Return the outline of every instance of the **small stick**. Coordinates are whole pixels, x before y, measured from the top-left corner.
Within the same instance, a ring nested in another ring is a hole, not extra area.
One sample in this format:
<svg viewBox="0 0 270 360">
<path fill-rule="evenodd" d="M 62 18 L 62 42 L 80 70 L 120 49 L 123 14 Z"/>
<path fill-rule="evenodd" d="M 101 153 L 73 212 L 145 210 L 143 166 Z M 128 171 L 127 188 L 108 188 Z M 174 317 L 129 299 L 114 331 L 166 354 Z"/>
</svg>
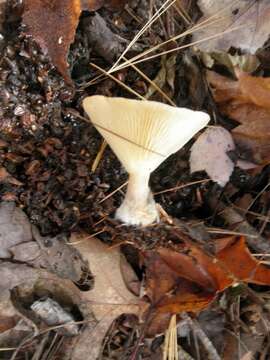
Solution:
<svg viewBox="0 0 270 360">
<path fill-rule="evenodd" d="M 91 170 L 93 172 L 95 172 L 101 159 L 106 148 L 107 144 L 105 140 L 103 140 L 99 150 L 96 156 L 92 165 Z"/>
<path fill-rule="evenodd" d="M 250 225 L 244 217 L 231 207 L 227 205 L 220 201 L 217 204 L 216 200 L 210 200 L 209 203 L 210 207 L 219 213 L 219 214 L 230 226 L 234 226 L 234 230 L 243 233 L 247 234 L 246 239 L 249 246 L 255 250 L 261 253 L 270 253 L 270 245 L 268 241 L 262 236 L 258 232 L 255 228 Z"/>
<path fill-rule="evenodd" d="M 268 241 L 262 236 L 238 213 L 230 207 L 226 207 L 223 211 L 221 215 L 230 225 L 234 225 L 237 224 L 236 228 L 241 232 L 243 232 L 247 234 L 250 236 L 246 236 L 247 241 L 248 245 L 257 251 L 269 253 L 270 251 L 270 245 Z"/>
<path fill-rule="evenodd" d="M 201 328 L 199 324 L 196 320 L 192 320 L 186 313 L 182 313 L 181 316 L 187 323 L 193 332 L 200 340 L 205 349 L 208 353 L 209 359 L 212 360 L 221 360 L 221 358 L 218 354 L 214 346 L 205 333 Z"/>
</svg>

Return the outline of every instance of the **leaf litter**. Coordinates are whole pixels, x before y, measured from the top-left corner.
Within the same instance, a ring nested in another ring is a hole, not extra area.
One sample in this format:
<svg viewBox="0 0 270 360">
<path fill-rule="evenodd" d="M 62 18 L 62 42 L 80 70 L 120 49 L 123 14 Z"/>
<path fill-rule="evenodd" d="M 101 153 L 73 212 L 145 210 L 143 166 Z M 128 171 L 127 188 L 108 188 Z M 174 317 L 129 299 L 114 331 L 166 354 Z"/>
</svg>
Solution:
<svg viewBox="0 0 270 360">
<path fill-rule="evenodd" d="M 267 217 L 268 191 L 263 191 L 268 181 L 267 172 L 260 167 L 257 173 L 236 169 L 232 172 L 221 165 L 230 160 L 235 165 L 240 152 L 240 158 L 266 165 L 261 149 L 250 154 L 248 145 L 238 140 L 234 130 L 244 125 L 244 115 L 240 122 L 229 107 L 256 106 L 255 114 L 267 110 L 267 83 L 252 74 L 247 78 L 238 69 L 266 76 L 262 63 L 247 54 L 233 54 L 213 55 L 214 46 L 209 49 L 211 68 L 221 73 L 226 101 L 211 98 L 200 58 L 207 55 L 193 50 L 178 53 L 162 64 L 157 58 L 139 68 L 179 105 L 206 110 L 212 114 L 227 143 L 232 132 L 235 145 L 232 155 L 224 145 L 215 169 L 219 182 L 228 183 L 222 191 L 212 183 L 201 180 L 200 174 L 189 175 L 189 146 L 173 156 L 153 174 L 152 182 L 165 216 L 162 223 L 143 229 L 121 227 L 113 218 L 113 213 L 123 197 L 121 191 L 108 195 L 126 181 L 126 176 L 108 148 L 103 155 L 95 174 L 89 173 L 101 140 L 89 124 L 82 123 L 80 102 L 83 96 L 99 93 L 109 96 L 131 96 L 109 78 L 89 86 L 88 81 L 97 75 L 88 62 L 97 63 L 99 67 L 106 68 L 119 56 L 127 44 L 153 12 L 162 5 L 159 1 L 127 4 L 123 10 L 124 1 L 70 2 L 61 4 L 50 3 L 50 9 L 55 12 L 51 19 L 59 19 L 59 13 L 75 5 L 53 33 L 40 11 L 40 1 L 32 1 L 33 6 L 22 12 L 18 4 L 7 5 L 8 12 L 12 8 L 13 20 L 7 23 L 12 30 L 8 46 L 4 46 L 0 75 L 5 88 L 1 90 L 1 128 L 0 157 L 3 176 L 0 180 L 2 200 L 15 200 L 38 228 L 30 226 L 24 214 L 23 227 L 30 229 L 24 239 L 16 220 L 12 219 L 9 227 L 3 222 L 3 230 L 14 228 L 15 238 L 6 235 L 1 266 L 7 277 L 3 284 L 3 298 L 14 303 L 16 314 L 3 319 L 5 340 L 0 345 L 17 347 L 13 354 L 39 358 L 41 354 L 65 359 L 67 354 L 80 358 L 89 353 L 89 338 L 95 355 L 102 352 L 101 358 L 134 358 L 139 354 L 144 358 L 161 356 L 162 336 L 145 342 L 144 338 L 165 332 L 169 322 L 176 324 L 171 316 L 183 311 L 209 311 L 209 323 L 214 317 L 214 309 L 231 312 L 239 305 L 234 319 L 224 320 L 215 328 L 231 329 L 243 339 L 247 331 L 262 332 L 261 340 L 267 340 L 264 330 L 250 326 L 246 304 L 256 300 L 259 305 L 251 311 L 253 318 L 260 316 L 267 325 L 268 315 L 260 303 L 266 302 L 264 291 L 269 278 L 264 256 L 256 260 L 251 256 L 243 237 L 222 238 L 224 232 L 246 233 L 249 246 L 253 249 L 266 251 L 269 234 Z M 176 2 L 144 34 L 131 53 L 137 53 L 179 33 L 191 19 L 195 24 L 199 16 L 197 8 L 184 2 Z M 212 344 L 217 333 L 204 332 L 204 323 L 190 318 L 187 322 L 194 333 L 194 341 L 186 336 L 181 337 L 181 345 L 195 358 L 207 358 L 216 355 Z M 63 328 L 67 326 L 58 319 L 50 323 L 55 329 L 49 331 L 46 316 L 37 317 L 30 308 L 34 301 L 39 301 L 75 320 L 79 335 L 68 339 L 57 327 Z M 154 100 L 160 100 L 160 94 L 149 86 L 149 82 L 132 67 L 116 73 L 117 78 L 143 96 L 149 95 Z M 267 39 L 269 31 L 260 32 L 266 24 L 262 17 L 251 45 L 240 44 L 238 36 L 223 39 L 223 44 L 247 49 L 253 53 Z M 231 218 L 227 217 L 228 203 L 238 201 L 246 190 L 255 199 L 250 214 Z M 68 242 L 70 232 L 83 230 L 87 232 L 81 256 Z M 124 273 L 133 273 L 131 278 L 123 274 L 119 244 L 123 244 L 129 263 L 124 263 Z M 103 7 L 98 13 L 83 13 L 75 36 L 76 29 L 82 9 L 95 9 L 108 4 L 114 12 Z M 255 357 L 263 352 L 262 345 L 252 346 L 252 339 L 246 346 Z M 185 332 L 180 320 L 178 333 L 173 325 L 174 342 Z M 237 26 L 244 18 L 240 7 L 232 20 Z M 24 33 L 31 36 L 23 37 L 17 27 L 23 13 Z M 244 292 L 238 282 L 256 282 L 253 286 Z M 218 353 L 223 354 L 231 339 L 224 336 L 224 348 L 219 344 Z M 211 199 L 220 200 L 226 210 L 211 204 Z M 77 91 L 70 90 L 53 66 Z M 16 206 L 3 204 L 13 210 L 7 218 L 20 211 Z M 254 21 L 254 4 L 249 7 L 253 12 L 243 11 Z M 137 314 L 137 323 L 131 320 L 124 313 Z M 200 233 L 194 223 L 208 224 Z M 168 48 L 184 44 L 181 39 L 171 43 Z M 179 236 L 175 236 L 175 226 L 185 231 Z M 187 234 L 194 236 L 197 243 L 187 241 Z M 25 330 L 15 336 L 17 325 Z M 119 302 L 112 308 L 111 295 Z M 230 356 L 238 356 L 237 345 Z M 6 341 L 14 335 L 14 344 Z M 267 9 L 261 1 L 259 10 Z M 31 11 L 39 16 L 27 17 Z M 129 262 L 139 275 L 137 279 Z M 76 80 L 84 85 L 80 88 L 76 85 Z M 101 345 L 106 336 L 107 346 Z M 2 352 L 9 359 L 10 352 Z M 216 239 L 211 231 L 219 233 Z M 237 81 L 228 77 L 229 72 Z M 106 300 L 106 306 L 100 306 Z"/>
<path fill-rule="evenodd" d="M 238 79 L 234 80 L 220 75 L 214 72 L 208 72 L 207 78 L 212 89 L 213 95 L 221 112 L 231 118 L 237 121 L 239 125 L 233 129 L 232 134 L 235 140 L 243 150 L 247 152 L 249 156 L 249 160 L 256 162 L 258 164 L 265 164 L 269 163 L 269 96 L 269 86 L 270 82 L 269 78 L 257 77 L 238 71 Z"/>
<path fill-rule="evenodd" d="M 79 237 L 74 235 L 71 239 L 71 245 L 74 241 L 74 246 L 79 250 L 83 257 L 89 264 L 95 280 L 94 289 L 82 293 L 82 302 L 89 306 L 94 315 L 97 322 L 94 328 L 91 325 L 86 327 L 73 351 L 72 358 L 74 360 L 80 359 L 83 354 L 86 359 L 94 359 L 98 357 L 103 340 L 109 328 L 114 320 L 122 314 L 129 313 L 136 315 L 140 314 L 140 299 L 132 293 L 128 289 L 124 281 L 120 266 L 121 256 L 119 247 L 110 249 L 104 244 L 98 240 L 93 238 L 89 240 L 84 236 Z M 86 358 L 87 349 L 90 347 L 92 351 Z M 84 341 L 87 337 L 87 342 Z"/>
</svg>

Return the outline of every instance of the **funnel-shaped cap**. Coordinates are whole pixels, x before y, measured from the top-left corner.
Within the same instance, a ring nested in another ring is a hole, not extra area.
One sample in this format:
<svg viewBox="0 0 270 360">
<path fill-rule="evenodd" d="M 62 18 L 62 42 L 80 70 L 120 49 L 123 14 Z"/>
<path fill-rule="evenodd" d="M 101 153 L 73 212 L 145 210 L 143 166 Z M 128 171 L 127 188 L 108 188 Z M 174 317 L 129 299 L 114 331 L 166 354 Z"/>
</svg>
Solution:
<svg viewBox="0 0 270 360">
<path fill-rule="evenodd" d="M 178 150 L 183 146 L 201 129 L 206 126 L 210 119 L 208 114 L 183 108 L 174 107 L 153 101 L 144 101 L 121 98 L 112 98 L 98 95 L 85 98 L 83 102 L 83 106 L 93 124 L 105 139 L 126 169 L 130 173 L 135 173 L 141 171 L 151 172 L 157 168 L 167 157 Z"/>
</svg>

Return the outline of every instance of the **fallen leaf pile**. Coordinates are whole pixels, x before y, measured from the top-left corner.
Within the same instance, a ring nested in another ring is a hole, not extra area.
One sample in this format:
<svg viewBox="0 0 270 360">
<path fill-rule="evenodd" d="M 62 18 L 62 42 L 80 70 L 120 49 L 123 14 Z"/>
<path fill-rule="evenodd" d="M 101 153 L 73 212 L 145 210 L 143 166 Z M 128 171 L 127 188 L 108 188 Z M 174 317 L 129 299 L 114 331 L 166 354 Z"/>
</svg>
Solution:
<svg viewBox="0 0 270 360">
<path fill-rule="evenodd" d="M 217 294 L 230 286 L 239 282 L 252 283 L 264 285 L 270 285 L 270 269 L 252 257 L 246 245 L 244 237 L 229 237 L 217 241 L 216 246 L 216 255 L 212 256 L 195 246 L 188 246 L 186 250 L 181 252 L 174 251 L 164 248 L 154 251 L 148 251 L 144 253 L 144 260 L 146 268 L 146 293 L 151 302 L 152 312 L 147 332 L 150 336 L 163 332 L 168 325 L 171 315 L 184 311 L 193 312 L 198 312 L 207 307 Z"/>
<path fill-rule="evenodd" d="M 74 351 L 73 360 L 77 360 L 86 351 L 85 339 L 88 338 L 87 346 L 91 345 L 93 353 L 97 356 L 103 339 L 113 320 L 124 313 L 131 313 L 141 317 L 146 323 L 145 335 L 152 336 L 164 332 L 167 328 L 172 314 L 177 314 L 184 311 L 196 313 L 207 307 L 217 294 L 230 286 L 239 282 L 252 283 L 263 285 L 270 285 L 270 269 L 252 257 L 246 245 L 244 237 L 230 237 L 218 240 L 215 244 L 215 255 L 211 255 L 194 245 L 187 245 L 178 251 L 165 248 L 142 252 L 142 258 L 145 266 L 146 278 L 145 290 L 146 300 L 142 301 L 128 290 L 121 273 L 119 248 L 110 248 L 96 239 L 87 240 L 87 238 L 74 235 L 71 240 L 76 244 L 80 240 L 76 247 L 90 266 L 91 271 L 95 277 L 95 284 L 94 289 L 82 293 L 83 303 L 88 304 L 93 312 L 98 323 L 94 328 L 86 328 Z M 147 298 L 150 306 L 145 305 Z"/>
<path fill-rule="evenodd" d="M 26 26 L 25 33 L 33 37 L 40 46 L 43 52 L 48 54 L 52 62 L 63 77 L 68 83 L 71 83 L 69 68 L 67 61 L 67 57 L 70 45 L 74 40 L 76 30 L 79 20 L 80 15 L 83 10 L 94 11 L 105 5 L 110 8 L 114 9 L 123 6 L 126 0 L 110 0 L 112 1 L 99 0 L 25 0 L 25 6 L 23 16 L 23 22 Z"/>
<path fill-rule="evenodd" d="M 220 111 L 224 114 L 240 123 L 240 125 L 233 129 L 232 134 L 235 141 L 246 155 L 248 159 L 262 165 L 270 163 L 270 104 L 269 100 L 270 96 L 270 78 L 255 77 L 238 71 L 238 80 L 236 81 L 213 72 L 209 71 L 207 74 L 207 78 L 212 90 L 213 95 Z"/>
<path fill-rule="evenodd" d="M 174 249 L 160 248 L 156 250 L 140 251 L 145 270 L 144 296 L 140 298 L 129 289 L 134 289 L 134 278 L 138 284 L 135 274 L 130 266 L 121 254 L 119 247 L 109 247 L 96 238 L 90 238 L 86 235 L 72 235 L 71 240 L 70 253 L 65 250 L 65 242 L 62 251 L 56 240 L 57 255 L 50 249 L 51 258 L 58 257 L 58 265 L 51 259 L 48 265 L 49 271 L 53 270 L 56 275 L 39 268 L 39 263 L 31 262 L 32 266 L 22 260 L 18 263 L 10 261 L 8 256 L 15 253 L 14 249 L 25 244 L 34 244 L 32 236 L 36 239 L 41 253 L 46 250 L 42 243 L 42 239 L 32 232 L 26 216 L 11 203 L 3 203 L 0 214 L 2 220 L 2 232 L 4 239 L 2 251 L 6 260 L 0 262 L 0 275 L 1 302 L 9 299 L 8 292 L 14 288 L 28 285 L 28 289 L 49 288 L 54 297 L 45 304 L 57 302 L 61 308 L 62 295 L 66 294 L 80 309 L 86 324 L 75 339 L 71 360 L 83 359 L 88 360 L 97 358 L 102 347 L 102 343 L 107 332 L 113 321 L 123 314 L 134 314 L 144 323 L 144 336 L 152 336 L 165 332 L 172 315 L 182 312 L 199 312 L 210 304 L 220 292 L 238 282 L 253 283 L 261 285 L 270 285 L 270 269 L 252 257 L 246 245 L 244 237 L 232 237 L 216 240 L 213 244 L 213 254 L 208 253 L 200 247 L 186 243 L 182 245 L 175 245 Z M 70 279 L 77 283 L 73 267 L 69 270 L 62 272 L 62 261 L 68 269 L 70 260 L 74 251 L 83 258 L 78 263 L 90 266 L 91 273 L 87 270 L 86 274 L 94 277 L 94 287 L 91 278 L 89 284 L 89 289 L 78 289 Z M 2 328 L 8 332 L 12 319 L 6 318 L 1 315 L 7 324 Z M 59 278 L 59 274 L 69 279 Z M 64 257 L 59 259 L 61 251 Z M 8 231 L 14 235 L 9 237 Z M 5 230 L 4 225 L 10 226 Z M 51 241 L 47 238 L 46 243 Z M 48 249 L 55 247 L 51 245 Z"/>
</svg>

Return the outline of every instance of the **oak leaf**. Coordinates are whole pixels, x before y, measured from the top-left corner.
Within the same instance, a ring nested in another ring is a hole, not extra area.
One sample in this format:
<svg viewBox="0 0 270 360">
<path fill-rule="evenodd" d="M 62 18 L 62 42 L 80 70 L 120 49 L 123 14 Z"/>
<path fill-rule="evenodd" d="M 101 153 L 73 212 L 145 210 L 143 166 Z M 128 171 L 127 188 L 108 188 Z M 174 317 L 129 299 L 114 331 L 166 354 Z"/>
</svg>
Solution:
<svg viewBox="0 0 270 360">
<path fill-rule="evenodd" d="M 121 258 L 120 247 L 110 248 L 97 239 L 93 238 L 88 240 L 87 236 L 81 237 L 73 235 L 71 241 L 76 248 L 80 252 L 82 256 L 89 264 L 91 271 L 95 279 L 94 289 L 88 291 L 82 292 L 82 302 L 89 305 L 98 323 L 93 329 L 87 327 L 74 349 L 72 360 L 81 359 L 81 354 L 85 360 L 95 359 L 98 355 L 105 335 L 113 321 L 122 314 L 132 314 L 139 315 L 141 309 L 142 303 L 139 298 L 129 291 L 124 281 L 120 266 Z M 90 354 L 88 349 L 92 349 Z M 84 341 L 87 337 L 87 342 Z"/>
<path fill-rule="evenodd" d="M 208 254 L 197 246 L 189 245 L 183 250 L 176 251 L 165 248 L 161 248 L 157 250 L 147 251 L 143 254 L 143 258 L 146 269 L 146 292 L 151 304 L 152 312 L 147 331 L 148 335 L 152 335 L 164 331 L 172 314 L 176 314 L 182 311 L 192 312 L 196 313 L 207 307 L 217 294 L 232 285 L 239 282 L 253 283 L 263 285 L 270 285 L 270 269 L 252 257 L 246 245 L 244 237 L 230 237 L 216 241 L 216 254 L 212 255 Z"/>
<path fill-rule="evenodd" d="M 270 96 L 270 78 L 255 77 L 241 72 L 237 72 L 238 80 L 236 81 L 228 78 L 211 71 L 207 71 L 207 78 L 212 89 L 212 93 L 220 111 L 224 114 L 240 123 L 237 127 L 233 129 L 232 134 L 235 141 L 251 160 L 261 165 L 269 164 L 270 160 L 270 104 L 269 100 Z"/>
</svg>

